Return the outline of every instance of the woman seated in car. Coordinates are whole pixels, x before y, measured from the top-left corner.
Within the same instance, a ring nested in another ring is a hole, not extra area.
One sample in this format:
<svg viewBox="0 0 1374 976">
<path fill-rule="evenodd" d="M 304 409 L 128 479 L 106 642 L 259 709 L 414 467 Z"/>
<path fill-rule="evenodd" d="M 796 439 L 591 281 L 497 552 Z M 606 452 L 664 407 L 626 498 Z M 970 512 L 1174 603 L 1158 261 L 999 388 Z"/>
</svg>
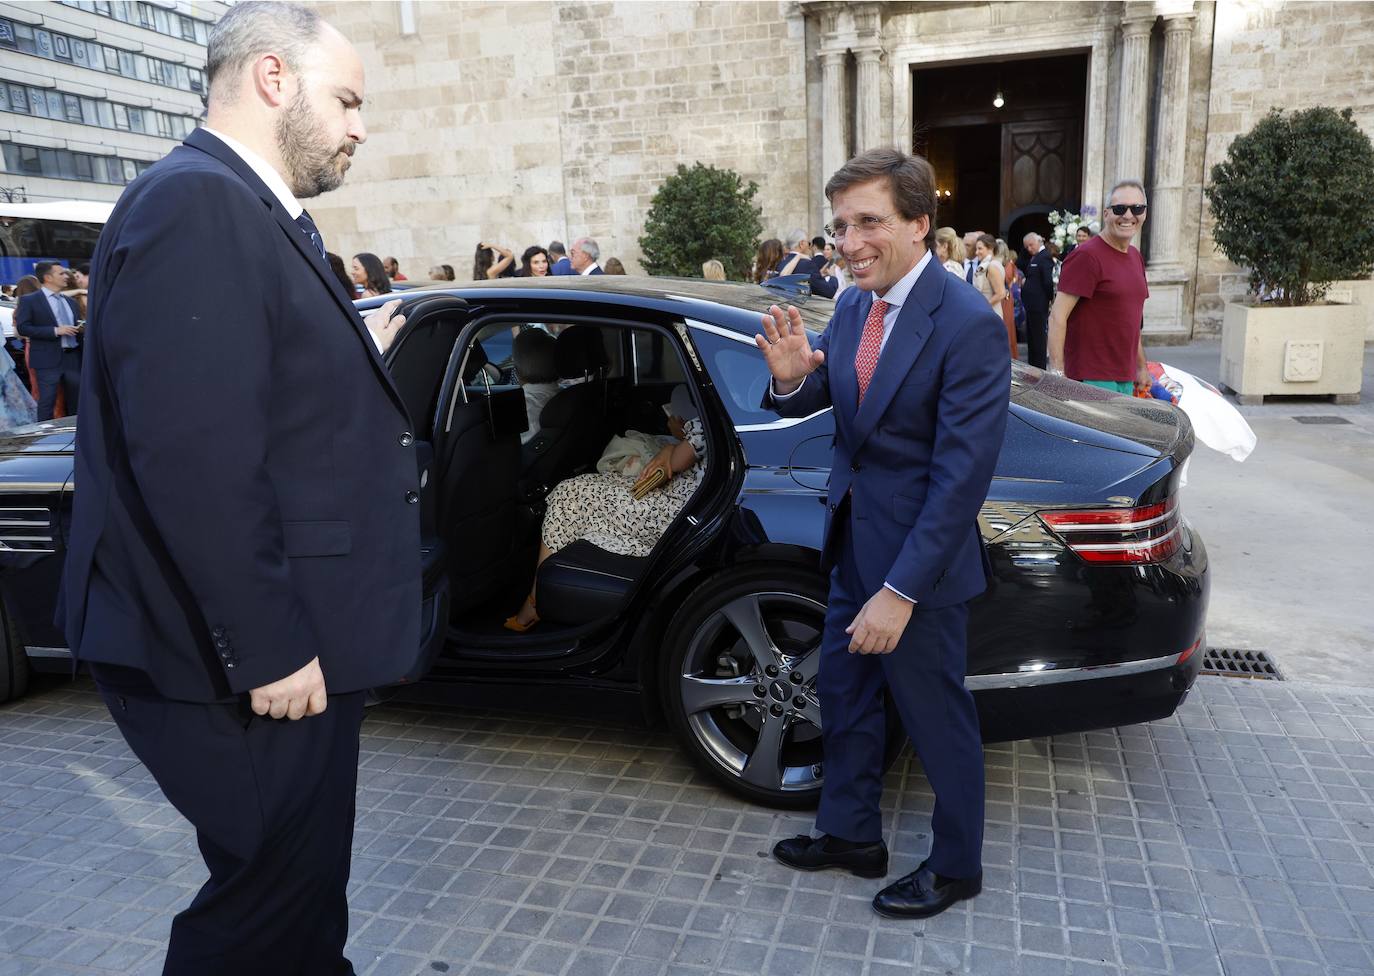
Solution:
<svg viewBox="0 0 1374 976">
<path fill-rule="evenodd" d="M 527 328 L 520 331 L 513 340 L 512 356 L 516 377 L 524 392 L 529 429 L 519 437 L 522 444 L 527 443 L 539 433 L 541 415 L 544 407 L 560 390 L 555 350 L 557 342 L 552 335 L 540 328 Z"/>
<path fill-rule="evenodd" d="M 595 473 L 577 476 L 559 483 L 548 496 L 537 567 L 559 550 L 581 538 L 611 553 L 639 557 L 647 556 L 701 483 L 707 444 L 700 415 L 685 385 L 675 387 L 668 407 L 670 436 L 647 461 L 631 452 L 608 450 Z M 506 628 L 523 633 L 539 621 L 534 586 L 517 615 L 506 620 Z M 650 488 L 658 478 L 664 481 L 659 487 Z M 616 438 L 613 446 L 628 438 Z"/>
</svg>

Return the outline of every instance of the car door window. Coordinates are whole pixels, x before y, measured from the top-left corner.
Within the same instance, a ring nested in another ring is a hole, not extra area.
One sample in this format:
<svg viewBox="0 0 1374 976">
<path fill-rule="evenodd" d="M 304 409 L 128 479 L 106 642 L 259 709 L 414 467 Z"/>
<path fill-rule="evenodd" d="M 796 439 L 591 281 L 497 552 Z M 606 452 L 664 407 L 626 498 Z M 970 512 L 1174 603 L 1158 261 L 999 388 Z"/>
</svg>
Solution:
<svg viewBox="0 0 1374 976">
<path fill-rule="evenodd" d="M 779 419 L 775 412 L 762 408 L 761 403 L 769 382 L 769 373 L 761 353 L 752 341 L 742 341 L 690 325 L 692 340 L 705 367 L 710 374 L 735 426 L 772 423 Z"/>
</svg>

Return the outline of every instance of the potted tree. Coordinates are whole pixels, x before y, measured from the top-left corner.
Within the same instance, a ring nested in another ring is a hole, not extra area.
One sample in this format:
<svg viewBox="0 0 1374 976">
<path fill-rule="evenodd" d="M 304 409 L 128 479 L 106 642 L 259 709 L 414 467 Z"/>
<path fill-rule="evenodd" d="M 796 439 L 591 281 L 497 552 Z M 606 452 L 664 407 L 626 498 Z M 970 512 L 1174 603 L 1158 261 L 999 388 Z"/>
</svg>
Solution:
<svg viewBox="0 0 1374 976">
<path fill-rule="evenodd" d="M 1225 161 L 1214 166 L 1205 192 L 1215 218 L 1213 240 L 1230 261 L 1249 268 L 1252 297 L 1244 303 L 1227 303 L 1223 322 L 1221 380 L 1245 403 L 1261 402 L 1266 395 L 1333 395 L 1337 402 L 1358 402 L 1362 373 L 1365 327 L 1358 308 L 1323 301 L 1332 281 L 1367 278 L 1374 269 L 1374 222 L 1368 214 L 1374 194 L 1374 146 L 1353 120 L 1353 111 L 1320 107 L 1286 113 L 1277 108 L 1231 144 Z"/>
</svg>

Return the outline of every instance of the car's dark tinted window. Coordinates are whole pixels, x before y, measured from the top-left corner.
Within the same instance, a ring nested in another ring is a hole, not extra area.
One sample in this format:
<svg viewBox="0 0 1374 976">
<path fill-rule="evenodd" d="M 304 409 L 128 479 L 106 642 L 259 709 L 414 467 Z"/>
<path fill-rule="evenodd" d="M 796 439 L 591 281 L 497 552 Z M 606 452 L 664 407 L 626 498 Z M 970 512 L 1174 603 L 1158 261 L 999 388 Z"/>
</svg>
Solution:
<svg viewBox="0 0 1374 976">
<path fill-rule="evenodd" d="M 769 375 L 761 353 L 752 345 L 697 328 L 691 328 L 691 336 L 705 367 L 711 375 L 735 425 L 768 423 L 778 420 L 778 414 L 763 409 L 760 405 L 769 380 Z"/>
</svg>

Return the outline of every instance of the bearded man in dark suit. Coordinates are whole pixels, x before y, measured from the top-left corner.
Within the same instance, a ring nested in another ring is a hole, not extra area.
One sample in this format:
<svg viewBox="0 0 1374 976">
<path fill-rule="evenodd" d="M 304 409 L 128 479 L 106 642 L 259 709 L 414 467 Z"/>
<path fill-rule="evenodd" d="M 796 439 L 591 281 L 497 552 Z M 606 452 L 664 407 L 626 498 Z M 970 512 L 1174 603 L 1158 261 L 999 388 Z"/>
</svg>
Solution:
<svg viewBox="0 0 1374 976">
<path fill-rule="evenodd" d="M 380 358 L 402 323 L 393 302 L 363 322 L 329 268 L 320 232 L 298 201 L 339 187 L 356 147 L 364 141 L 362 64 L 349 42 L 311 10 L 285 2 L 233 5 L 210 33 L 207 123 L 126 189 L 103 231 L 92 265 L 85 385 L 76 450 L 74 515 L 62 593 L 66 633 L 75 658 L 87 664 L 121 732 L 172 803 L 195 827 L 210 879 L 171 925 L 166 974 L 348 974 L 354 970 L 343 954 L 360 729 L 365 690 L 400 678 L 405 650 L 419 644 L 420 571 L 419 478 L 411 422 Z"/>
</svg>

